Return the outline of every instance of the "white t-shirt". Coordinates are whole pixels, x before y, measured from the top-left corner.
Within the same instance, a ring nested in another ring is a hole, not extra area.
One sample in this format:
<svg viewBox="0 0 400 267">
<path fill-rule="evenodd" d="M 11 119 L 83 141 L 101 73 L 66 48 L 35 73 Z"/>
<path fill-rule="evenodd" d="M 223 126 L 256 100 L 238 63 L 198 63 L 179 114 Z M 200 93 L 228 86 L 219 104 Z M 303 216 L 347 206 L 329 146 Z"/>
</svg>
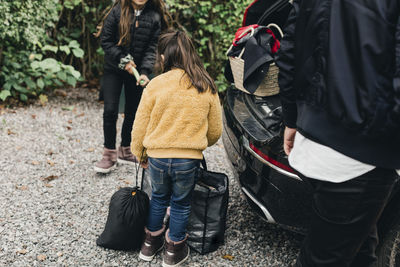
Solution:
<svg viewBox="0 0 400 267">
<path fill-rule="evenodd" d="M 294 146 L 289 156 L 289 162 L 292 167 L 307 177 L 330 182 L 337 183 L 344 182 L 362 175 L 374 169 L 375 166 L 363 163 L 359 161 L 344 155 L 336 151 L 329 147 L 325 146 L 306 138 L 298 132 L 297 132 L 295 137 Z M 397 171 L 400 176 L 400 170 Z"/>
</svg>

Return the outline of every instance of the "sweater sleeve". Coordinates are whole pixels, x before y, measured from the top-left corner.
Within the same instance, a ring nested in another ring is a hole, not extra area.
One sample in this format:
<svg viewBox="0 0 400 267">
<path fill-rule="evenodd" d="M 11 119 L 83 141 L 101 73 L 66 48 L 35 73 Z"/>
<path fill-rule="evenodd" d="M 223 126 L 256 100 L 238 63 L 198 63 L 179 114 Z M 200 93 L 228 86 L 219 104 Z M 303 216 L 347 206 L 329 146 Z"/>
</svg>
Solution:
<svg viewBox="0 0 400 267">
<path fill-rule="evenodd" d="M 119 40 L 118 36 L 119 28 L 119 16 L 117 10 L 121 6 L 117 5 L 113 9 L 104 21 L 103 29 L 102 30 L 100 39 L 101 41 L 101 45 L 105 53 L 111 56 L 115 61 L 119 63 L 121 59 L 127 55 L 121 46 L 116 46 Z"/>
<path fill-rule="evenodd" d="M 222 133 L 222 116 L 221 105 L 219 99 L 218 93 L 216 93 L 212 95 L 212 97 L 210 109 L 208 116 L 208 129 L 207 134 L 208 146 L 212 146 L 213 145 L 217 142 L 220 137 Z"/>
<path fill-rule="evenodd" d="M 282 40 L 281 45 L 276 62 L 279 68 L 279 74 L 278 79 L 280 90 L 280 95 L 282 106 L 283 116 L 283 120 L 285 125 L 290 128 L 296 128 L 297 115 L 296 96 L 295 89 L 293 83 L 295 72 L 294 60 L 295 52 L 295 25 L 297 16 L 298 8 L 298 1 L 294 0 L 292 9 L 284 29 L 284 36 Z"/>
<path fill-rule="evenodd" d="M 160 16 L 157 12 L 154 19 L 155 21 L 152 30 L 151 34 L 151 38 L 147 47 L 144 52 L 144 56 L 142 61 L 142 65 L 140 71 L 140 73 L 145 75 L 147 76 L 153 72 L 154 64 L 155 62 L 156 48 L 161 30 L 161 20 Z"/>
<path fill-rule="evenodd" d="M 145 137 L 148 124 L 149 124 L 150 117 L 153 107 L 154 103 L 150 94 L 149 95 L 149 90 L 151 86 L 151 82 L 143 92 L 136 114 L 131 134 L 131 151 L 138 159 L 141 162 L 147 159 L 147 155 L 145 149 L 143 145 L 143 141 Z"/>
</svg>

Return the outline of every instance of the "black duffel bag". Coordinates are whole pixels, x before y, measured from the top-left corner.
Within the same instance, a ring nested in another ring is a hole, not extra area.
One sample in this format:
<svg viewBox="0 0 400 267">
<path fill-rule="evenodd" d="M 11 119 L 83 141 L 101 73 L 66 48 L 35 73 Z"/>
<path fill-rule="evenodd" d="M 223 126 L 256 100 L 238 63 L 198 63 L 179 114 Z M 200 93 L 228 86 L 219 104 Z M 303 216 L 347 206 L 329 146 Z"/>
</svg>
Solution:
<svg viewBox="0 0 400 267">
<path fill-rule="evenodd" d="M 202 160 L 202 168 L 199 169 L 198 179 L 193 192 L 191 209 L 191 213 L 187 228 L 187 232 L 189 236 L 187 242 L 190 247 L 201 254 L 205 254 L 217 250 L 220 245 L 224 243 L 224 237 L 226 226 L 226 220 L 229 194 L 228 181 L 228 177 L 224 173 L 212 172 L 207 170 L 206 160 Z M 151 197 L 151 180 L 148 171 L 143 170 L 142 177 L 142 189 Z"/>
</svg>

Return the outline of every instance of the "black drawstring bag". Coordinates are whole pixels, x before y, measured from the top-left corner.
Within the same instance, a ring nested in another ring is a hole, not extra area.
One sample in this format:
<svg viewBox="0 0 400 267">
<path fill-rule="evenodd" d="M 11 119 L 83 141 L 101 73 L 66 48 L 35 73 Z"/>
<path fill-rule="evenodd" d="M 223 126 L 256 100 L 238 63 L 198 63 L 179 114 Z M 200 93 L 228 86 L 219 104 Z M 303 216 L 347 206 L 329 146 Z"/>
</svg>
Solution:
<svg viewBox="0 0 400 267">
<path fill-rule="evenodd" d="M 195 186 L 192 198 L 191 211 L 187 228 L 188 238 L 187 243 L 191 248 L 201 254 L 205 254 L 217 250 L 220 245 L 224 243 L 224 237 L 226 226 L 226 220 L 229 194 L 228 181 L 228 177 L 223 173 L 212 172 L 207 170 L 207 166 L 204 158 L 201 165 L 204 167 L 199 169 L 197 182 Z M 151 181 L 147 171 L 143 170 L 142 177 L 142 189 L 151 197 Z"/>
<path fill-rule="evenodd" d="M 97 240 L 96 244 L 101 247 L 118 250 L 139 250 L 142 244 L 145 234 L 144 229 L 147 220 L 149 209 L 149 200 L 148 195 L 137 187 L 138 181 L 138 169 L 136 169 L 136 186 L 122 188 L 115 192 L 111 198 L 108 216 L 104 231 Z"/>
</svg>

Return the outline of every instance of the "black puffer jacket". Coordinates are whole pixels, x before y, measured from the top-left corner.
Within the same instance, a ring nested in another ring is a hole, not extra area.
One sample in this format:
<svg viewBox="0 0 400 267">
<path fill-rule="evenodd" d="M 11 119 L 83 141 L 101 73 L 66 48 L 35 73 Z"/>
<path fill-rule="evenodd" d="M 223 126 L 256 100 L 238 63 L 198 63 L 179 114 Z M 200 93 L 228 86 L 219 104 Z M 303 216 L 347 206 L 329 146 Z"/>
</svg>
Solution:
<svg viewBox="0 0 400 267">
<path fill-rule="evenodd" d="M 277 63 L 280 68 L 279 82 L 281 91 L 284 119 L 287 126 L 298 129 L 305 136 L 351 157 L 376 166 L 390 168 L 400 168 L 400 0 L 294 0 L 293 9 L 289 18 Z"/>
<path fill-rule="evenodd" d="M 161 29 L 161 19 L 159 14 L 155 11 L 148 7 L 145 7 L 140 16 L 137 17 L 138 23 L 138 28 L 135 27 L 136 23 L 135 20 L 132 24 L 130 33 L 131 35 L 131 39 L 130 44 L 125 47 L 117 46 L 119 39 L 119 24 L 121 13 L 121 8 L 118 3 L 111 11 L 105 20 L 104 23 L 101 35 L 101 45 L 105 53 L 105 60 L 104 67 L 105 71 L 114 71 L 118 70 L 118 66 L 120 59 L 130 54 L 132 55 L 140 73 L 143 74 L 148 75 L 152 72 L 154 65 L 156 48 Z"/>
</svg>

